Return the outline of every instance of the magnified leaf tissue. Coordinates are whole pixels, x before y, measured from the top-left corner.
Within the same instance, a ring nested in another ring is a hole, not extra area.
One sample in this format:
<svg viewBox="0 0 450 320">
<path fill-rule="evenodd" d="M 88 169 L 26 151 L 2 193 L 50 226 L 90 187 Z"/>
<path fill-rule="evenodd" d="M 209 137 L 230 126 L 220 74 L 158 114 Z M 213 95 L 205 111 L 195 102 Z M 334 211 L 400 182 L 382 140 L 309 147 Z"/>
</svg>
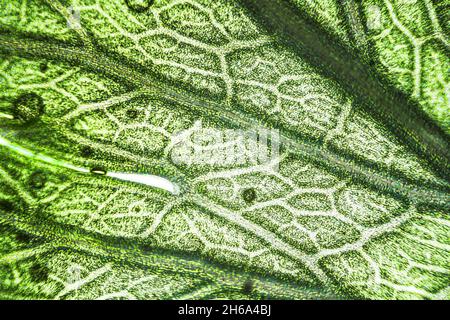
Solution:
<svg viewBox="0 0 450 320">
<path fill-rule="evenodd" d="M 450 147 L 450 0 L 0 0 L 0 299 L 450 299 Z"/>
</svg>

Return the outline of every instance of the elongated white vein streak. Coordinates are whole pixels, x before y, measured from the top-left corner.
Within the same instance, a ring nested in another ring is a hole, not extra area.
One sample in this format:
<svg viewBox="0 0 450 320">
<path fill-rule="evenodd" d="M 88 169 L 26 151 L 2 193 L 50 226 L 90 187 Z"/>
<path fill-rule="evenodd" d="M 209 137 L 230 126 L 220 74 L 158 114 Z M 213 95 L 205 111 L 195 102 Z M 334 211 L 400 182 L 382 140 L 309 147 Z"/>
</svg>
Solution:
<svg viewBox="0 0 450 320">
<path fill-rule="evenodd" d="M 3 146 L 19 154 L 28 158 L 37 160 L 53 165 L 66 168 L 72 170 L 84 173 L 89 173 L 90 170 L 81 167 L 75 166 L 67 162 L 52 158 L 41 153 L 36 153 L 28 149 L 14 143 L 13 143 L 6 139 L 0 136 L 0 146 Z"/>
<path fill-rule="evenodd" d="M 179 193 L 180 191 L 178 186 L 169 180 L 163 177 L 154 175 L 146 174 L 123 173 L 115 172 L 109 172 L 105 175 L 107 176 L 124 181 L 133 182 L 154 187 L 162 189 L 170 192 L 175 195 Z"/>
<path fill-rule="evenodd" d="M 177 184 L 174 183 L 168 179 L 160 176 L 148 174 L 123 173 L 119 172 L 107 172 L 105 175 L 112 178 L 124 181 L 137 183 L 165 190 L 175 195 L 179 194 L 180 190 Z M 50 157 L 40 153 L 36 153 L 28 149 L 14 143 L 0 136 L 0 145 L 8 148 L 16 153 L 31 159 L 33 159 L 47 163 L 51 165 L 57 166 L 83 173 L 90 173 L 91 170 L 81 167 L 76 166 L 67 162 Z"/>
</svg>

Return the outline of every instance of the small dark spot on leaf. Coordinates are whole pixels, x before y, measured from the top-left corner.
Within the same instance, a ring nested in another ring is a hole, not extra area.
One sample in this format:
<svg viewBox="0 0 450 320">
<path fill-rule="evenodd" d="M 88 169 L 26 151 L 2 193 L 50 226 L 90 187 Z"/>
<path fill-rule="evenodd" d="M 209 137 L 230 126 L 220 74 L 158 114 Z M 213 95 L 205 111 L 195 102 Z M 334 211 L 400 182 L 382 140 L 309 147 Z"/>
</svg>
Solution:
<svg viewBox="0 0 450 320">
<path fill-rule="evenodd" d="M 14 210 L 14 204 L 10 201 L 2 199 L 0 199 L 0 210 L 5 212 L 10 213 Z"/>
<path fill-rule="evenodd" d="M 26 232 L 25 232 L 20 231 L 16 233 L 15 238 L 18 242 L 29 243 L 33 240 L 34 237 L 30 234 Z"/>
<path fill-rule="evenodd" d="M 69 180 L 69 176 L 67 174 L 61 173 L 57 175 L 59 176 L 58 177 L 61 182 L 65 182 Z"/>
<path fill-rule="evenodd" d="M 254 284 L 252 280 L 248 279 L 249 280 L 246 280 L 242 288 L 242 291 L 243 293 L 248 295 L 251 294 L 254 288 Z"/>
<path fill-rule="evenodd" d="M 247 188 L 249 189 L 245 189 L 242 193 L 242 196 L 245 202 L 247 203 L 251 203 L 255 201 L 256 197 L 256 192 L 254 188 Z"/>
<path fill-rule="evenodd" d="M 39 69 L 42 73 L 45 73 L 48 69 L 48 64 L 46 62 L 42 62 L 41 64 L 40 62 Z"/>
<path fill-rule="evenodd" d="M 128 7 L 132 10 L 136 12 L 143 12 L 145 11 L 153 4 L 154 0 L 125 0 L 126 3 Z"/>
<path fill-rule="evenodd" d="M 147 240 L 145 244 L 143 244 L 139 245 L 139 248 L 143 254 L 147 255 L 152 253 L 155 250 L 153 246 L 152 245 L 152 240 L 150 239 L 151 240 Z"/>
<path fill-rule="evenodd" d="M 29 180 L 29 184 L 32 188 L 37 189 L 41 189 L 45 186 L 46 182 L 46 178 L 45 174 L 41 171 L 36 171 L 30 176 Z"/>
<path fill-rule="evenodd" d="M 35 263 L 29 268 L 30 275 L 33 281 L 40 282 L 46 281 L 48 278 L 49 270 L 46 266 L 39 263 Z"/>
<path fill-rule="evenodd" d="M 15 119 L 19 120 L 24 123 L 31 123 L 37 121 L 44 112 L 44 102 L 41 96 L 35 93 L 31 92 L 29 93 L 25 93 L 21 95 L 14 101 L 13 106 L 13 115 Z"/>
<path fill-rule="evenodd" d="M 138 116 L 138 111 L 135 109 L 128 109 L 126 112 L 127 117 L 130 119 L 136 119 Z"/>
<path fill-rule="evenodd" d="M 87 158 L 91 157 L 93 153 L 93 151 L 91 147 L 89 146 L 85 146 L 81 148 L 80 153 L 82 157 Z"/>
</svg>

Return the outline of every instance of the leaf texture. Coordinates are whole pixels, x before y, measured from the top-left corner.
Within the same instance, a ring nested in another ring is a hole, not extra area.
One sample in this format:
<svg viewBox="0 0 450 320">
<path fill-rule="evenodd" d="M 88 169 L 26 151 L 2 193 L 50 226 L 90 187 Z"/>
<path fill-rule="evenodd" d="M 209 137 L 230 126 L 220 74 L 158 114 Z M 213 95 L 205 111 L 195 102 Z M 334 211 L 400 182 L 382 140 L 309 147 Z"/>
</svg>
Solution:
<svg viewBox="0 0 450 320">
<path fill-rule="evenodd" d="M 426 1 L 274 1 L 242 1 L 202 0 L 108 1 L 104 0 L 48 1 L 3 1 L 0 5 L 0 231 L 0 297 L 8 299 L 196 299 L 225 298 L 331 299 L 340 298 L 398 299 L 449 299 L 450 239 L 448 164 L 448 47 L 443 5 Z M 351 83 L 347 77 L 350 63 L 336 60 L 332 68 L 318 62 L 298 35 L 287 31 L 299 18 L 315 27 L 309 36 L 332 49 L 323 55 L 348 52 L 349 59 L 368 69 L 368 79 L 385 91 L 370 90 L 366 100 L 362 95 L 363 82 Z M 229 154 L 244 143 L 236 132 L 250 129 L 276 130 L 279 150 L 269 161 L 253 160 L 257 152 L 251 144 L 245 161 L 230 160 Z M 274 21 L 266 17 L 265 5 L 292 13 L 286 21 Z M 173 193 L 156 187 L 162 180 L 174 187 Z M 227 132 L 226 140 L 211 139 L 216 132 Z"/>
</svg>

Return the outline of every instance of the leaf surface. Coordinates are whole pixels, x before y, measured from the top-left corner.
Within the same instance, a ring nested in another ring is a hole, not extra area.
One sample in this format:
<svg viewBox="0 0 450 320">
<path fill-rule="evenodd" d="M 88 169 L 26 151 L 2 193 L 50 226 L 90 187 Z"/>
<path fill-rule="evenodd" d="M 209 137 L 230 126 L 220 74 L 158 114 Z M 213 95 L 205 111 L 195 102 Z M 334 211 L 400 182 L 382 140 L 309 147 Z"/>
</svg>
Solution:
<svg viewBox="0 0 450 320">
<path fill-rule="evenodd" d="M 315 298 L 360 297 L 376 299 L 449 298 L 448 148 L 448 136 L 406 97 L 407 86 L 386 86 L 386 94 L 371 90 L 366 102 L 345 78 L 348 64 L 337 62 L 344 72 L 338 72 L 315 62 L 306 49 L 285 40 L 304 40 L 278 30 L 302 16 L 317 27 L 311 39 L 327 37 L 332 53 L 350 52 L 362 67 L 368 65 L 368 58 L 349 26 L 341 3 L 326 11 L 298 0 L 295 7 L 275 0 L 292 13 L 292 20 L 274 23 L 245 2 L 204 0 L 144 1 L 149 6 L 139 6 L 133 1 L 32 1 L 2 1 L 0 13 L 0 124 L 0 206 L 2 251 L 0 292 L 6 298 L 125 298 L 134 299 L 223 298 Z M 255 160 L 258 151 L 249 143 L 243 162 L 229 156 L 243 145 L 242 130 L 266 128 L 278 134 L 269 141 L 280 148 L 268 161 Z M 436 104 L 425 94 L 415 102 L 443 109 L 444 113 L 430 111 L 444 128 L 448 103 Z M 399 119 L 385 107 L 389 97 L 398 95 L 406 114 Z M 401 58 L 379 44 L 369 58 L 387 56 L 400 62 Z M 392 69 L 373 69 L 382 85 L 394 76 Z M 439 95 L 446 92 L 433 87 L 438 75 L 419 85 Z M 423 75 L 435 71 L 429 55 L 422 56 Z M 448 52 L 436 49 L 448 65 Z M 436 24 L 423 21 L 424 27 Z M 446 33 L 432 33 L 438 38 Z"/>
</svg>

